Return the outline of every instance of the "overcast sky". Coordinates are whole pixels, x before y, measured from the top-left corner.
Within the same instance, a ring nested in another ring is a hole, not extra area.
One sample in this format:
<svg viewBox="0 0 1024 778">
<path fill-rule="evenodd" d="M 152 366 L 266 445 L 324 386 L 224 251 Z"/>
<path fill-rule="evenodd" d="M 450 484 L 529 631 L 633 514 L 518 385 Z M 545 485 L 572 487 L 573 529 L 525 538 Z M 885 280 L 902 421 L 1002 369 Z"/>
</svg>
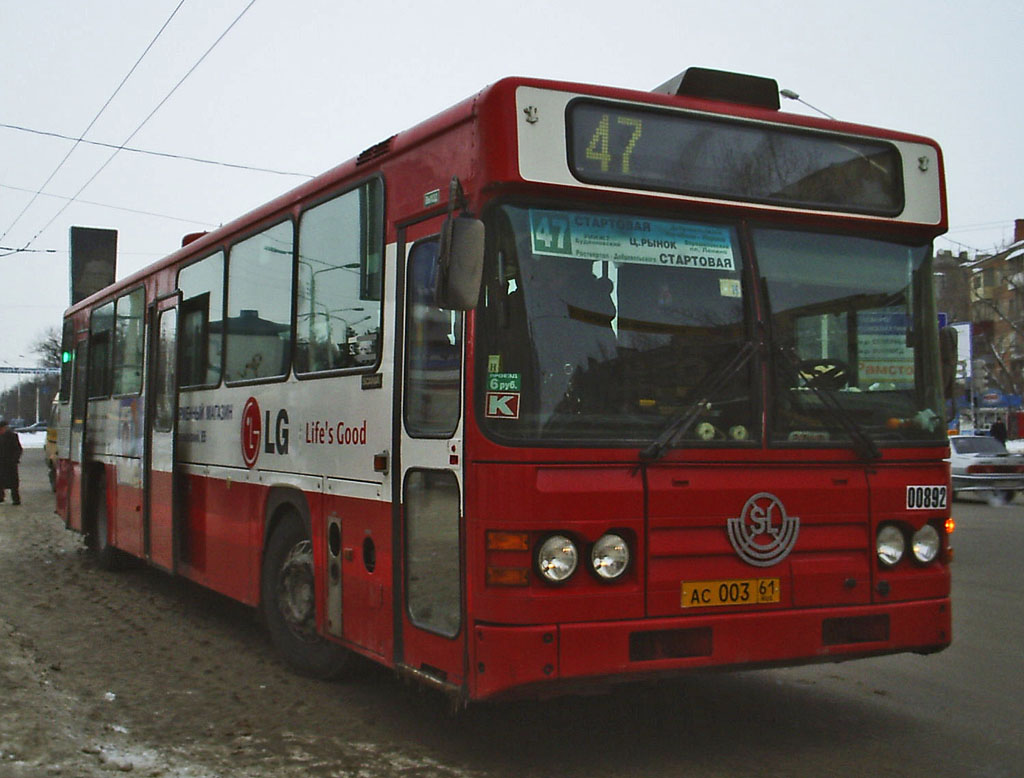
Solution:
<svg viewBox="0 0 1024 778">
<path fill-rule="evenodd" d="M 951 230 L 935 247 L 958 250 L 990 250 L 1012 240 L 1014 218 L 1024 218 L 1020 141 L 1024 118 L 1024 4 L 1017 0 L 861 0 L 857 3 L 654 0 L 534 0 L 427 3 L 389 0 L 257 0 L 228 31 L 251 0 L 186 0 L 85 138 L 120 145 L 151 115 L 128 146 L 282 171 L 317 174 L 507 75 L 536 76 L 649 90 L 692 64 L 771 77 L 823 111 L 843 119 L 931 136 L 945 153 Z M 74 144 L 0 126 L 0 246 L 32 250 L 0 258 L 0 365 L 33 365 L 31 345 L 46 327 L 58 325 L 67 301 L 67 244 L 70 225 L 118 228 L 120 278 L 175 250 L 183 234 L 224 223 L 306 179 L 121 152 L 97 175 L 112 151 L 80 144 L 31 205 L 26 207 Z M 181 0 L 0 0 L 0 123 L 79 138 L 175 10 Z M 783 109 L 808 114 L 806 106 L 784 100 Z"/>
</svg>

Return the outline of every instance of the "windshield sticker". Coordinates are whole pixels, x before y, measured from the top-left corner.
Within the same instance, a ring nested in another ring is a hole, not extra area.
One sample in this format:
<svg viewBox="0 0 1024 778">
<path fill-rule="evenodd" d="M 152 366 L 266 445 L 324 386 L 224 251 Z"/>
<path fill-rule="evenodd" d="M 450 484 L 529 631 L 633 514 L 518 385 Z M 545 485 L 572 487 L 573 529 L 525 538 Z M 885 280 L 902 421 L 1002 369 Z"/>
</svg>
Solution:
<svg viewBox="0 0 1024 778">
<path fill-rule="evenodd" d="M 859 360 L 858 369 L 861 384 L 871 389 L 899 389 L 912 388 L 914 384 L 914 350 L 907 346 L 908 317 L 901 311 L 859 311 L 857 321 L 857 344 Z"/>
<path fill-rule="evenodd" d="M 741 285 L 739 279 L 725 278 L 719 279 L 720 291 L 721 297 L 741 299 Z"/>
<path fill-rule="evenodd" d="M 520 392 L 486 392 L 485 397 L 485 417 L 496 419 L 519 419 Z"/>
<path fill-rule="evenodd" d="M 521 391 L 521 381 L 520 374 L 516 373 L 493 373 L 488 375 L 487 380 L 487 390 L 493 392 L 517 392 Z"/>
<path fill-rule="evenodd" d="M 530 209 L 530 224 L 533 254 L 587 260 L 733 272 L 736 268 L 729 229 L 707 225 L 670 221 L 663 221 L 601 214 Z"/>
</svg>

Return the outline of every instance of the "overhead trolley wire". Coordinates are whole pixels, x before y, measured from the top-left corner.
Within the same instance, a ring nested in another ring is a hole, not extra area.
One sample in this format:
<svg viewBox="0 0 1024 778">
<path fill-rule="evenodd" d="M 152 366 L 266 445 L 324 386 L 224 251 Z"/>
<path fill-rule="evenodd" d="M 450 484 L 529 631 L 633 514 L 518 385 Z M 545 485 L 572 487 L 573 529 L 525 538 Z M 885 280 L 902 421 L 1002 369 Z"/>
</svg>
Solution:
<svg viewBox="0 0 1024 778">
<path fill-rule="evenodd" d="M 255 4 L 256 0 L 251 0 L 167 94 L 135 129 L 114 151 L 110 156 L 100 167 L 57 212 L 19 251 L 28 249 L 43 232 L 52 225 L 71 204 L 76 201 L 79 195 L 96 179 L 117 155 L 142 129 L 191 75 L 250 9 Z M 16 254 L 18 250 L 0 254 L 0 258 Z M 184 0 L 181 1 L 175 11 L 183 4 Z"/>
<path fill-rule="evenodd" d="M 151 216 L 169 220 L 210 227 L 216 227 L 215 223 L 189 218 L 120 206 L 88 200 L 78 199 L 77 203 L 127 212 L 147 216 Z M 28 192 L 33 190 L 0 183 L 0 189 L 7 189 L 15 191 Z M 70 200 L 73 198 L 50 193 L 42 193 L 41 196 L 65 200 Z M 0 250 L 17 250 L 1 246 Z"/>
<path fill-rule="evenodd" d="M 0 122 L 0 127 L 47 137 L 51 137 L 99 147 L 114 149 L 127 152 L 226 167 L 236 169 L 281 175 L 307 178 L 312 179 L 314 175 L 306 173 L 280 170 L 208 159 L 186 155 L 144 149 L 123 145 L 87 140 L 65 135 L 59 133 L 46 131 Z"/>
<path fill-rule="evenodd" d="M 0 242 L 8 234 L 35 202 L 76 149 L 126 83 L 155 44 L 186 0 L 181 0 L 139 57 L 81 134 L 75 141 L 74 145 L 69 149 L 63 158 L 57 165 L 14 220 L 0 236 Z M 30 245 L 32 240 L 26 246 Z"/>
</svg>

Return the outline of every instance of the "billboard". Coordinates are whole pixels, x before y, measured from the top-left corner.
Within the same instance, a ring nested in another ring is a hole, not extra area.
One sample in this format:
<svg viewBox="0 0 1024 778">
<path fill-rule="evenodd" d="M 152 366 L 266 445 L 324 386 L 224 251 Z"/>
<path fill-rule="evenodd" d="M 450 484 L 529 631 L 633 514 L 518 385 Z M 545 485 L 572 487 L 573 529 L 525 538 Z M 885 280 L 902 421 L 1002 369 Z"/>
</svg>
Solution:
<svg viewBox="0 0 1024 778">
<path fill-rule="evenodd" d="M 972 325 L 968 323 L 954 323 L 949 325 L 957 331 L 958 338 L 957 343 L 958 349 L 956 377 L 958 381 L 965 383 L 969 382 L 973 374 L 972 344 L 971 331 Z"/>
<path fill-rule="evenodd" d="M 70 230 L 69 278 L 70 282 L 70 301 L 73 305 L 114 282 L 116 270 L 117 230 L 72 226 Z"/>
</svg>

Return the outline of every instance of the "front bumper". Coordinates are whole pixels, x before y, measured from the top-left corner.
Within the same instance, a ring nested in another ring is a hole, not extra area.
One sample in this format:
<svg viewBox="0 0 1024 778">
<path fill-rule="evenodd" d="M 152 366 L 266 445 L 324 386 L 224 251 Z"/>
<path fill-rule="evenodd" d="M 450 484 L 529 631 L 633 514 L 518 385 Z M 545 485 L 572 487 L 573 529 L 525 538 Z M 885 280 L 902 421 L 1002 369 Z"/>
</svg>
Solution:
<svg viewBox="0 0 1024 778">
<path fill-rule="evenodd" d="M 553 625 L 507 626 L 477 624 L 473 630 L 471 698 L 480 699 L 502 695 L 542 695 L 558 691 L 559 686 L 603 684 L 657 677 L 705 668 L 795 665 L 909 651 L 927 654 L 947 647 L 951 639 L 951 602 L 944 599 L 852 607 L 718 614 L 709 616 Z"/>
<path fill-rule="evenodd" d="M 998 490 L 1024 490 L 1024 476 L 1017 474 L 991 474 L 963 475 L 953 473 L 952 478 L 952 488 L 954 492 L 972 492 Z"/>
</svg>

